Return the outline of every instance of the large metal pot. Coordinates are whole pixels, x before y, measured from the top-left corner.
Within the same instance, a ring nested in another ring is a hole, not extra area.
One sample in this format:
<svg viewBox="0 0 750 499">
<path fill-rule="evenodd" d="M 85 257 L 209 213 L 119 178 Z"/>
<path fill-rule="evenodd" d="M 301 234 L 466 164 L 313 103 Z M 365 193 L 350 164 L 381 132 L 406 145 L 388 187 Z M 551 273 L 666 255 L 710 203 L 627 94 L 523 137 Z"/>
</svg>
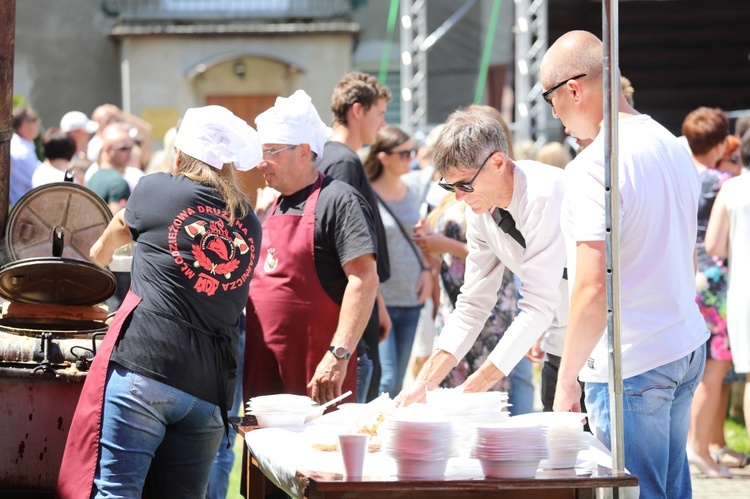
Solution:
<svg viewBox="0 0 750 499">
<path fill-rule="evenodd" d="M 107 327 L 105 322 L 94 320 L 75 320 L 36 313 L 33 317 L 0 317 L 0 427 L 6 428 L 6 437 L 0 440 L 0 491 L 20 490 L 38 492 L 53 492 L 71 420 L 86 376 L 86 372 Z M 90 248 L 112 219 L 106 203 L 89 189 L 67 182 L 42 186 L 29 192 L 16 204 L 6 227 L 5 248 L 11 261 L 0 268 L 0 296 L 12 304 L 21 303 L 35 310 L 82 307 L 103 303 L 115 292 L 115 276 L 109 271 L 89 261 L 88 254 Z"/>
</svg>

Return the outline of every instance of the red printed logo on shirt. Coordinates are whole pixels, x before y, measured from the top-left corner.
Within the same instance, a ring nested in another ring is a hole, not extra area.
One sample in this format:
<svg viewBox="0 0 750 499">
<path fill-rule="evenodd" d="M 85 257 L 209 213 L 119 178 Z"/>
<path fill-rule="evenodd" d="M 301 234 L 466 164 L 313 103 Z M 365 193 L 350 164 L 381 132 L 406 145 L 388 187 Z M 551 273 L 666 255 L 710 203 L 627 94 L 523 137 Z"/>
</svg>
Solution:
<svg viewBox="0 0 750 499">
<path fill-rule="evenodd" d="M 252 236 L 246 241 L 247 231 L 240 220 L 236 220 L 233 226 L 229 226 L 226 212 L 210 206 L 200 206 L 184 210 L 175 218 L 169 229 L 168 239 L 170 251 L 176 264 L 180 266 L 180 271 L 193 282 L 193 287 L 197 292 L 212 296 L 220 289 L 227 291 L 236 289 L 246 282 L 251 273 L 255 259 L 255 246 Z M 177 237 L 181 226 L 193 242 L 190 251 L 193 261 L 192 265 L 188 264 L 178 250 Z M 242 272 L 238 272 L 241 262 L 238 256 L 246 254 L 250 252 L 250 263 Z M 205 219 L 205 214 L 222 216 L 212 221 Z M 189 220 L 203 214 L 202 219 L 191 221 Z"/>
</svg>

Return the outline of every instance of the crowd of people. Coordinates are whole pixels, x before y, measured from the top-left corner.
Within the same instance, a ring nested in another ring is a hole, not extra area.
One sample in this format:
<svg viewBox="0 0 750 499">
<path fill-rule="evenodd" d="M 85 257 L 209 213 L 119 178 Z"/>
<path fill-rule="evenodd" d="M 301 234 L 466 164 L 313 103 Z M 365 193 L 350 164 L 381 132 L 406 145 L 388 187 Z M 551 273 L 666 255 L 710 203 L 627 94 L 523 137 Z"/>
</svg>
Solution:
<svg viewBox="0 0 750 499">
<path fill-rule="evenodd" d="M 250 397 L 279 393 L 307 395 L 322 404 L 351 389 L 351 401 L 368 402 L 387 392 L 399 407 L 425 400 L 427 392 L 441 386 L 471 391 L 502 390 L 511 393 L 514 414 L 532 411 L 531 362 L 541 363 L 541 405 L 545 411 L 585 411 L 593 434 L 610 447 L 605 242 L 609 229 L 605 213 L 602 42 L 591 33 L 573 30 L 552 43 L 541 62 L 543 97 L 571 137 L 537 148 L 516 144 L 501 114 L 486 105 L 456 110 L 421 143 L 406 131 L 384 123 L 391 92 L 374 77 L 355 71 L 344 76 L 332 91 L 333 128 L 328 128 L 303 89 L 279 99 L 250 125 L 219 106 L 189 109 L 159 156 L 149 150 L 149 125 L 109 104 L 99 107 L 91 117 L 73 110 L 40 137 L 44 161 L 39 161 L 34 141 L 40 131 L 39 117 L 31 106 L 14 108 L 10 190 L 11 205 L 36 186 L 69 178 L 90 188 L 109 205 L 114 219 L 91 251 L 92 260 L 106 266 L 119 246 L 138 241 L 131 273 L 121 282 L 119 310 L 90 371 L 71 430 L 82 437 L 68 440 L 58 485 L 60 497 L 138 495 L 144 489 L 158 497 L 223 497 L 226 492 L 226 444 L 233 442 L 227 420 Z M 640 497 L 690 497 L 690 464 L 712 479 L 732 477 L 731 468 L 748 466 L 750 457 L 728 447 L 722 432 L 732 381 L 750 381 L 750 318 L 747 311 L 750 198 L 746 195 L 750 157 L 750 118 L 737 121 L 734 134 L 722 109 L 701 107 L 686 115 L 680 139 L 634 107 L 632 83 L 623 77 L 619 103 L 620 281 L 625 467 L 639 478 Z M 250 206 L 248 169 L 258 167 L 268 185 Z M 744 397 L 745 420 L 750 420 L 750 391 Z"/>
</svg>

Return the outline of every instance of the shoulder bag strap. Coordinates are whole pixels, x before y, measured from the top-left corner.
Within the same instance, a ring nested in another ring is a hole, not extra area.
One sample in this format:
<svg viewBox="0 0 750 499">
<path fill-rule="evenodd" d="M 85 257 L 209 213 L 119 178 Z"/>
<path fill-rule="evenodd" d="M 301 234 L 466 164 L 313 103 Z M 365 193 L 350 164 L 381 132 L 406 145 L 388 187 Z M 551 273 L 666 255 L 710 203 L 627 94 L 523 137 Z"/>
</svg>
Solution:
<svg viewBox="0 0 750 499">
<path fill-rule="evenodd" d="M 430 270 L 423 265 L 422 260 L 422 256 L 420 252 L 410 237 L 405 229 L 402 225 L 399 220 L 387 204 L 376 194 L 375 194 L 379 204 L 384 207 L 389 214 L 393 218 L 401 232 L 409 244 L 417 259 L 419 263 L 422 270 Z"/>
</svg>

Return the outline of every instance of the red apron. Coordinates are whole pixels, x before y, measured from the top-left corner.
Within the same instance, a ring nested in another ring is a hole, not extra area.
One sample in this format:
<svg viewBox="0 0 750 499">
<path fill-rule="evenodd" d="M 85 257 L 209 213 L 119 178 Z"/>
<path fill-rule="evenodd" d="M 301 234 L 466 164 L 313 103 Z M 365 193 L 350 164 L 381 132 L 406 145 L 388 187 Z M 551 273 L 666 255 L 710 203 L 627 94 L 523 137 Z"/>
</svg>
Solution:
<svg viewBox="0 0 750 499">
<path fill-rule="evenodd" d="M 271 215 L 264 221 L 260 263 L 253 276 L 247 308 L 245 363 L 243 384 L 244 400 L 256 396 L 280 393 L 310 395 L 306 385 L 312 378 L 316 368 L 328 349 L 338 324 L 340 308 L 324 290 L 317 275 L 314 257 L 315 210 L 324 176 L 321 172 L 307 199 L 303 216 L 285 214 Z M 356 396 L 356 355 L 351 355 L 341 392 L 349 390 Z M 273 214 L 277 206 L 278 199 L 269 212 Z"/>
<path fill-rule="evenodd" d="M 73 499 L 90 498 L 96 467 L 98 461 L 101 424 L 106 378 L 111 354 L 114 346 L 121 333 L 123 324 L 140 302 L 141 298 L 129 291 L 119 309 L 93 360 L 86 378 L 69 430 L 56 488 L 56 497 L 63 499 Z"/>
</svg>

